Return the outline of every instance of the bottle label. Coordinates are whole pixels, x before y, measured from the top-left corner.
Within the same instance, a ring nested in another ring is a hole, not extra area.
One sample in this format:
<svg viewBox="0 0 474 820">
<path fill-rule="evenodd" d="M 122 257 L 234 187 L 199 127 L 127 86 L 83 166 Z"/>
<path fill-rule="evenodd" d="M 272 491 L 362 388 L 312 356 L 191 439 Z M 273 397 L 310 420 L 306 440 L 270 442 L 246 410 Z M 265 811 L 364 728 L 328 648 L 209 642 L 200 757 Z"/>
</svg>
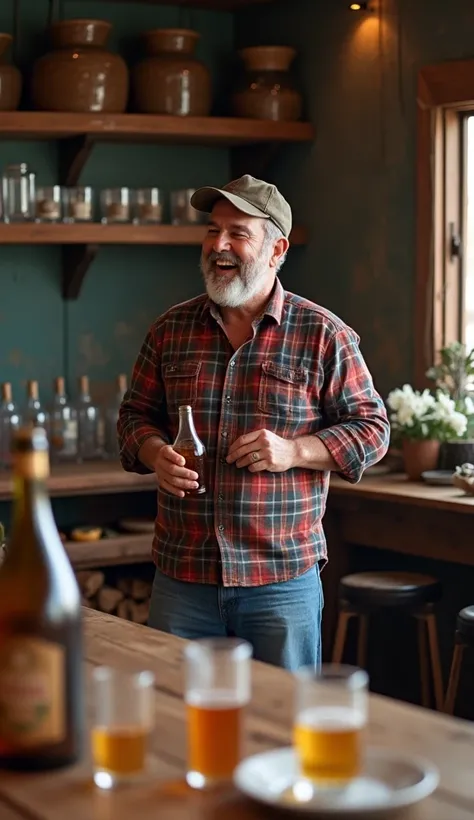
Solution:
<svg viewBox="0 0 474 820">
<path fill-rule="evenodd" d="M 63 647 L 41 638 L 16 637 L 8 640 L 0 649 L 0 748 L 5 743 L 7 747 L 31 747 L 48 743 L 58 743 L 65 739 L 66 732 L 65 709 L 65 651 Z"/>
</svg>

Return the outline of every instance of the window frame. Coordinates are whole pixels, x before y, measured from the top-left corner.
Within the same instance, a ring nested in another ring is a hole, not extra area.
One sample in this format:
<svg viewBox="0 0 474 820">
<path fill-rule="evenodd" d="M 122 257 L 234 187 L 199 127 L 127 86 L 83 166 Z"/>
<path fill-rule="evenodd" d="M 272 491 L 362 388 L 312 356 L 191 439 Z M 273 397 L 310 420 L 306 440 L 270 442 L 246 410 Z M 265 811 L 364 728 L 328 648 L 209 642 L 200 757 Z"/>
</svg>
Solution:
<svg viewBox="0 0 474 820">
<path fill-rule="evenodd" d="M 461 183 L 465 157 L 465 114 L 474 110 L 474 60 L 460 60 L 425 66 L 418 73 L 417 83 L 416 262 L 416 275 L 414 329 L 415 383 L 420 388 L 428 385 L 425 372 L 434 362 L 441 347 L 460 338 L 463 326 L 462 282 L 463 270 L 462 266 L 463 256 L 451 256 L 451 226 L 454 235 L 462 237 L 465 220 L 465 204 L 463 200 Z"/>
</svg>

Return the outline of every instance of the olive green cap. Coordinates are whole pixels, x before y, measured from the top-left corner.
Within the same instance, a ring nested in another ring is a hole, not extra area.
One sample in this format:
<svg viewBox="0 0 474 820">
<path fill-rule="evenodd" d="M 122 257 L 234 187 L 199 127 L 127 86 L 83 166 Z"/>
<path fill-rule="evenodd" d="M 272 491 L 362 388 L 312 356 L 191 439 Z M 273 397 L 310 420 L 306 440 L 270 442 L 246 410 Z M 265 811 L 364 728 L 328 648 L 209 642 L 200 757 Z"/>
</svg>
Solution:
<svg viewBox="0 0 474 820">
<path fill-rule="evenodd" d="M 214 205 L 223 196 L 239 210 L 249 215 L 271 220 L 281 231 L 287 239 L 292 229 L 292 214 L 290 205 L 279 191 L 276 186 L 248 175 L 244 175 L 239 178 L 230 182 L 221 188 L 213 187 L 202 187 L 196 190 L 190 200 L 192 206 L 198 211 L 210 213 Z"/>
</svg>

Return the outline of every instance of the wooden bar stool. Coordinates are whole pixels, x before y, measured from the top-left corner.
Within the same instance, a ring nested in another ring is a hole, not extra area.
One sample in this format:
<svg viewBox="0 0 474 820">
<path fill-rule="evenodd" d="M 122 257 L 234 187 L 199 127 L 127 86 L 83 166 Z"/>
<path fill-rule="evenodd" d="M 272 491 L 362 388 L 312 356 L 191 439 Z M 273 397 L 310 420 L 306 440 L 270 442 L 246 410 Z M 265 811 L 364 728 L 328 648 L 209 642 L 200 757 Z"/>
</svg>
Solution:
<svg viewBox="0 0 474 820">
<path fill-rule="evenodd" d="M 455 640 L 455 644 L 446 696 L 444 711 L 449 714 L 454 714 L 455 704 L 458 688 L 464 650 L 469 647 L 474 647 L 474 606 L 470 606 L 463 609 L 458 613 L 456 625 Z"/>
<path fill-rule="evenodd" d="M 421 697 L 423 706 L 430 707 L 428 644 L 432 670 L 435 701 L 437 710 L 443 710 L 444 702 L 443 685 L 434 604 L 441 598 L 442 588 L 440 583 L 436 578 L 415 573 L 391 572 L 362 572 L 343 577 L 340 582 L 339 593 L 339 614 L 332 659 L 334 663 L 341 663 L 343 654 L 349 619 L 358 618 L 357 663 L 362 669 L 366 667 L 367 644 L 369 617 L 382 609 L 400 610 L 412 615 L 418 621 L 418 634 L 420 666 Z"/>
</svg>

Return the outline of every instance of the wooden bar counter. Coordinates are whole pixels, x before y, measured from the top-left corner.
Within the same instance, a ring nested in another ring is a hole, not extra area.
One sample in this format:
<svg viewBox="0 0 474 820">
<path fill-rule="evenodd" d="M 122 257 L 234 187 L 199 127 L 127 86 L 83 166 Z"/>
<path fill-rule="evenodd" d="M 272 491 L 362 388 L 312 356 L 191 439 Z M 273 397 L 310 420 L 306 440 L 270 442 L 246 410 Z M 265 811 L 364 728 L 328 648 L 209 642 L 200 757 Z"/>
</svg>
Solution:
<svg viewBox="0 0 474 820">
<path fill-rule="evenodd" d="M 328 545 L 329 562 L 322 575 L 325 592 L 324 629 L 324 644 L 326 656 L 332 647 L 337 614 L 337 588 L 341 577 L 351 570 L 354 548 L 365 547 L 461 565 L 474 566 L 474 543 L 472 535 L 474 516 L 474 498 L 453 486 L 432 486 L 425 483 L 408 481 L 405 474 L 391 474 L 384 476 L 364 476 L 358 484 L 350 484 L 338 476 L 332 475 L 324 524 Z"/>
<path fill-rule="evenodd" d="M 213 796 L 192 792 L 183 783 L 185 768 L 185 715 L 182 694 L 182 640 L 90 610 L 84 610 L 85 656 L 85 671 L 88 696 L 88 720 L 92 715 L 89 680 L 92 668 L 103 663 L 125 670 L 151 669 L 156 675 L 155 709 L 156 725 L 153 737 L 152 774 L 146 783 L 111 793 L 100 793 L 92 784 L 89 757 L 77 766 L 49 773 L 32 775 L 0 773 L 0 820 L 132 820 L 136 817 L 145 820 L 260 820 L 279 816 L 246 800 L 231 790 Z M 373 744 L 417 752 L 431 760 L 440 768 L 441 778 L 437 792 L 410 812 L 402 812 L 404 820 L 467 820 L 474 816 L 474 726 L 470 723 L 371 694 L 368 740 Z M 247 752 L 251 753 L 290 744 L 293 695 L 293 677 L 285 671 L 253 662 L 253 699 L 249 710 Z"/>
</svg>

